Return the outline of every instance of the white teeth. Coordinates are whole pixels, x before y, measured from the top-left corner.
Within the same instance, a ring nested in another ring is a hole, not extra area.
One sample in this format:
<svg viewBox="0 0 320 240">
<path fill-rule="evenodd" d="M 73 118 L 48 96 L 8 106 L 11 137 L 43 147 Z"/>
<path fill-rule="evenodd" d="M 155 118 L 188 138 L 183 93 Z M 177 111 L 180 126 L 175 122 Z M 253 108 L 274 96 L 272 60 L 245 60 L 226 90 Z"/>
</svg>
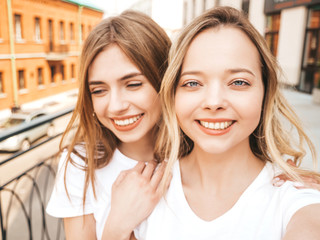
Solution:
<svg viewBox="0 0 320 240">
<path fill-rule="evenodd" d="M 222 130 L 228 128 L 232 123 L 232 121 L 220 122 L 213 123 L 213 122 L 200 121 L 200 124 L 204 127 L 209 129 L 218 130 Z"/>
<path fill-rule="evenodd" d="M 137 116 L 123 120 L 114 120 L 115 124 L 119 126 L 126 126 L 132 124 L 138 120 L 143 115 L 138 115 L 140 116 Z"/>
</svg>

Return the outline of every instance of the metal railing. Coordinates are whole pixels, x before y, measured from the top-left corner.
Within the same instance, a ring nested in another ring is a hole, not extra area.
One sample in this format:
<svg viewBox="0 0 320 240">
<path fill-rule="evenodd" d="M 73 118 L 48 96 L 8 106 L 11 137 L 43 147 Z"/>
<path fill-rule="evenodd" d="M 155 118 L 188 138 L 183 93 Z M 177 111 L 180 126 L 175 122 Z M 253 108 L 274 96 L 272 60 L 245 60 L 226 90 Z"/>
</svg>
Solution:
<svg viewBox="0 0 320 240">
<path fill-rule="evenodd" d="M 1 234 L 0 239 L 4 240 L 23 239 L 65 239 L 64 234 L 62 220 L 54 218 L 46 214 L 45 209 L 53 188 L 57 168 L 58 150 L 50 156 L 37 156 L 39 159 L 23 170 L 2 182 L 3 176 L 0 175 L 0 222 Z M 0 170 L 7 168 L 6 172 L 15 171 L 20 164 L 22 157 L 24 162 L 29 161 L 28 155 L 34 152 L 52 141 L 56 141 L 63 133 L 59 133 L 54 136 L 48 138 L 32 146 L 28 150 L 15 153 L 6 159 L 0 162 Z M 10 137 L 41 125 L 55 120 L 72 112 L 73 107 L 67 109 L 52 115 L 43 117 L 29 123 L 4 131 L 0 136 L 0 142 Z"/>
</svg>

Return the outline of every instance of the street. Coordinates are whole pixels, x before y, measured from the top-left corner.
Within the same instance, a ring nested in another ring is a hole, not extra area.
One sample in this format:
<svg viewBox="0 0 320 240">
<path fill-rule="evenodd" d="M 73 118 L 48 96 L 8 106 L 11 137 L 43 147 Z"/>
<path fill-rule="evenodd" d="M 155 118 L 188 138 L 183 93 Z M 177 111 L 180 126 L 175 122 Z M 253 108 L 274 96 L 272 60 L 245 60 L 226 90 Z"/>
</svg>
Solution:
<svg viewBox="0 0 320 240">
<path fill-rule="evenodd" d="M 286 89 L 282 91 L 284 95 L 288 101 L 293 107 L 303 124 L 304 128 L 311 139 L 316 148 L 317 153 L 318 165 L 317 170 L 320 171 L 320 113 L 320 105 L 312 102 L 312 95 Z M 307 153 L 305 160 L 302 164 L 302 167 L 309 168 L 307 169 L 312 169 L 312 163 L 310 153 Z"/>
</svg>

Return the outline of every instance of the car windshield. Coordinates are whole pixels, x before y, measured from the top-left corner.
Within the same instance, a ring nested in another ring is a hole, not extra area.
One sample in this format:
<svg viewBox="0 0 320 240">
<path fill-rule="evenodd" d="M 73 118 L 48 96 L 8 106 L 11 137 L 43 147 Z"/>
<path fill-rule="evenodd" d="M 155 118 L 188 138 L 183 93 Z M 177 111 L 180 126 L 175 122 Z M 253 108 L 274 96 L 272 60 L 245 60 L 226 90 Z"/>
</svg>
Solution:
<svg viewBox="0 0 320 240">
<path fill-rule="evenodd" d="M 24 122 L 25 120 L 26 119 L 18 118 L 9 118 L 8 120 L 4 122 L 4 124 L 0 127 L 5 128 L 9 128 L 20 124 Z"/>
</svg>

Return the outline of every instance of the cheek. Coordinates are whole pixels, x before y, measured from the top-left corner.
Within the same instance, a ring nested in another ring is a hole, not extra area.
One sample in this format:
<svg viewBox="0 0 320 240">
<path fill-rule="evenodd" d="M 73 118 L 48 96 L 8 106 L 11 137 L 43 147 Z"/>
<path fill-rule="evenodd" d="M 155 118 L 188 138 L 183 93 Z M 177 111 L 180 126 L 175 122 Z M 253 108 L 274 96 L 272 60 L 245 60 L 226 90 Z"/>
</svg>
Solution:
<svg viewBox="0 0 320 240">
<path fill-rule="evenodd" d="M 94 98 L 92 99 L 93 109 L 95 113 L 98 117 L 103 115 L 104 114 L 104 110 L 105 110 L 107 106 L 107 102 L 106 99 L 102 98 Z"/>
<path fill-rule="evenodd" d="M 249 99 L 248 98 L 247 104 L 244 104 L 240 107 L 242 107 L 242 113 L 244 113 L 243 118 L 248 120 L 248 124 L 254 129 L 256 128 L 259 122 L 261 117 L 262 107 L 262 100 L 258 95 L 257 97 Z M 254 101 L 251 99 L 255 99 Z M 240 101 L 239 103 L 241 103 Z"/>
<path fill-rule="evenodd" d="M 175 108 L 175 112 L 179 122 L 181 122 L 181 118 L 182 120 L 184 115 L 187 110 L 186 108 L 185 110 L 185 105 L 183 104 L 184 100 L 184 98 L 182 94 L 179 94 L 179 92 L 177 92 L 175 97 L 174 108 Z"/>
<path fill-rule="evenodd" d="M 174 105 L 175 109 L 176 116 L 180 126 L 184 131 L 188 129 L 189 128 L 190 120 L 192 120 L 192 118 L 194 111 L 198 108 L 198 104 L 196 100 L 193 95 L 194 94 L 186 93 L 182 93 L 178 91 L 176 93 Z"/>
</svg>

